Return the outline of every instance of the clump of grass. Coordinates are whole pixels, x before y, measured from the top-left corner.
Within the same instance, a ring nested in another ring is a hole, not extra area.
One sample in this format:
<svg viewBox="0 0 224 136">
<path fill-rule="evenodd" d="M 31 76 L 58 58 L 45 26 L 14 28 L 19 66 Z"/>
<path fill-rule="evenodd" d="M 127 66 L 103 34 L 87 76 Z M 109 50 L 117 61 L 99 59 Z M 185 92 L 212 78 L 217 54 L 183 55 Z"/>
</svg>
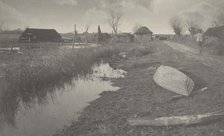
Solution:
<svg viewBox="0 0 224 136">
<path fill-rule="evenodd" d="M 46 51 L 40 50 L 35 50 L 29 51 L 24 53 L 24 55 L 17 59 L 17 62 L 10 64 L 5 71 L 5 79 L 10 85 L 11 89 L 24 90 L 33 90 L 42 88 L 47 86 L 50 84 L 56 84 L 64 79 L 72 78 L 79 75 L 85 75 L 91 72 L 91 67 L 96 63 L 103 59 L 111 57 L 114 54 L 118 53 L 118 51 L 108 47 L 103 47 L 105 48 L 93 49 L 67 50 L 51 49 Z"/>
</svg>

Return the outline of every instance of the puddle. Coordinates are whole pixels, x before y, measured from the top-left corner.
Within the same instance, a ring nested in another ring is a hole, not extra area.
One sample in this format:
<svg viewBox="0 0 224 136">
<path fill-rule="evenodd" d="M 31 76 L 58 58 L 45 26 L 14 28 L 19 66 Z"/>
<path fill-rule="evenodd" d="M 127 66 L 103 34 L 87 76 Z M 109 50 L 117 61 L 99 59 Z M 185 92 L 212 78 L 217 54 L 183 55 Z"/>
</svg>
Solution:
<svg viewBox="0 0 224 136">
<path fill-rule="evenodd" d="M 0 51 L 11 51 L 11 48 L 0 48 Z M 21 49 L 18 47 L 14 47 L 13 50 L 18 51 Z"/>
<path fill-rule="evenodd" d="M 105 63 L 107 64 L 102 63 L 102 65 L 101 63 L 99 67 L 99 65 L 96 65 L 93 67 L 94 71 L 93 69 L 94 75 L 93 73 L 94 77 L 102 78 L 106 77 L 107 78 L 124 78 L 124 77 L 127 72 L 121 69 L 117 69 L 115 70 L 108 64 L 110 63 Z M 112 72 L 107 72 L 107 71 L 111 71 Z"/>
<path fill-rule="evenodd" d="M 63 49 L 74 49 L 72 48 L 76 49 L 89 48 L 100 47 L 101 45 L 94 44 L 92 43 L 88 43 L 86 46 L 86 43 L 75 43 L 75 46 L 73 47 L 72 43 L 66 43 L 62 46 L 60 47 Z"/>
<path fill-rule="evenodd" d="M 0 136 L 49 136 L 53 134 L 58 130 L 62 128 L 66 125 L 69 125 L 71 120 L 77 120 L 80 112 L 84 107 L 88 106 L 89 102 L 101 97 L 98 95 L 104 91 L 115 91 L 119 89 L 118 87 L 114 87 L 109 80 L 105 81 L 99 78 L 103 76 L 109 78 L 120 78 L 124 77 L 125 71 L 121 70 L 115 70 L 110 67 L 109 64 L 101 64 L 93 67 L 94 74 L 89 75 L 85 78 L 81 78 L 75 79 L 70 83 L 65 84 L 63 88 L 59 88 L 49 92 L 46 96 L 35 98 L 29 103 L 22 103 L 20 100 L 18 103 L 18 108 L 14 109 L 16 113 L 13 119 L 15 123 L 10 123 L 6 121 L 0 121 Z"/>
</svg>

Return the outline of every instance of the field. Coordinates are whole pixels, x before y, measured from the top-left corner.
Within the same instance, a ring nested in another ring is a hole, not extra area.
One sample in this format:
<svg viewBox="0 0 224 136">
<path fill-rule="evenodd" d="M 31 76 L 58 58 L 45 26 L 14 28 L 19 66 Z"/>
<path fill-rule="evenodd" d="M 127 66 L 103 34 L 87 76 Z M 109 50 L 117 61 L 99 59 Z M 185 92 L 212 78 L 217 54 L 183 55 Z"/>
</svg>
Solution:
<svg viewBox="0 0 224 136">
<path fill-rule="evenodd" d="M 109 44 L 99 47 L 79 49 L 61 49 L 57 48 L 51 49 L 40 49 L 24 50 L 22 54 L 0 54 L 1 88 L 0 94 L 1 100 L 1 107 L 0 114 L 5 113 L 3 110 L 9 110 L 6 115 L 9 122 L 14 123 L 13 118 L 17 111 L 15 107 L 10 109 L 11 103 L 17 103 L 21 98 L 23 102 L 31 101 L 31 97 L 36 97 L 41 98 L 55 86 L 61 86 L 75 77 L 84 76 L 92 72 L 91 67 L 102 60 L 108 62 L 115 68 L 121 68 L 128 72 L 125 78 L 112 80 L 115 86 L 120 86 L 119 90 L 115 92 L 106 92 L 102 93 L 100 98 L 91 102 L 89 106 L 84 109 L 79 118 L 78 121 L 74 121 L 57 132 L 54 136 L 89 136 L 102 136 L 106 135 L 111 136 L 134 136 L 138 135 L 145 136 L 161 136 L 187 136 L 191 135 L 196 136 L 218 136 L 223 135 L 224 126 L 224 122 L 219 122 L 197 126 L 186 127 L 180 126 L 169 128 L 132 127 L 127 123 L 127 119 L 131 117 L 147 117 L 152 118 L 166 116 L 199 114 L 223 110 L 224 102 L 223 84 L 224 80 L 223 73 L 224 64 L 222 61 L 223 57 L 205 54 L 197 54 L 197 48 L 191 49 L 195 52 L 190 52 L 186 51 L 189 47 L 171 42 L 166 42 L 156 41 L 149 43 L 142 44 L 126 43 L 117 43 Z M 161 65 L 166 65 L 174 67 L 183 72 L 194 80 L 195 84 L 195 91 L 208 86 L 208 90 L 186 97 L 173 101 L 172 97 L 177 95 L 158 86 L 152 79 L 154 72 Z M 127 60 L 118 55 L 122 52 L 127 52 Z"/>
</svg>

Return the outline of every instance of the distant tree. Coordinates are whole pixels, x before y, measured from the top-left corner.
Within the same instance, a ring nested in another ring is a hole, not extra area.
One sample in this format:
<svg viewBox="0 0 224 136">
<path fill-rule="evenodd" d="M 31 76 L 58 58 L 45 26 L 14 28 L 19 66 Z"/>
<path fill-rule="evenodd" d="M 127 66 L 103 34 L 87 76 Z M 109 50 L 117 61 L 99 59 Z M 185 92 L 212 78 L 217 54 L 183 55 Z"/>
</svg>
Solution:
<svg viewBox="0 0 224 136">
<path fill-rule="evenodd" d="M 171 17 L 170 24 L 174 32 L 177 36 L 180 36 L 182 34 L 183 28 L 182 21 L 180 17 L 177 16 L 172 18 Z"/>
<path fill-rule="evenodd" d="M 201 31 L 200 23 L 196 20 L 187 20 L 186 22 L 187 28 L 191 35 L 194 36 L 200 29 Z"/>
<path fill-rule="evenodd" d="M 122 10 L 110 10 L 108 17 L 108 22 L 112 29 L 114 34 L 116 35 L 114 36 L 117 36 L 118 30 L 120 23 L 121 17 L 122 19 L 123 13 L 120 11 Z"/>
<path fill-rule="evenodd" d="M 223 26 L 224 24 L 224 13 L 222 12 L 218 14 L 212 23 L 214 24 L 211 24 L 215 27 L 219 26 Z"/>
</svg>

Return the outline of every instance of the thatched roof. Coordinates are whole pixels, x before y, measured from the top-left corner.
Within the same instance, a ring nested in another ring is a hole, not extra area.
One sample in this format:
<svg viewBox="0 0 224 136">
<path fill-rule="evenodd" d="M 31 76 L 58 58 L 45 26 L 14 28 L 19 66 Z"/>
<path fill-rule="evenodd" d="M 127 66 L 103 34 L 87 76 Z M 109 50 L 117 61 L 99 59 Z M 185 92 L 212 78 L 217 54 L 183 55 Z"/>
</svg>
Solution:
<svg viewBox="0 0 224 136">
<path fill-rule="evenodd" d="M 152 34 L 154 33 L 145 26 L 140 27 L 134 34 L 137 35 L 143 35 L 148 34 Z"/>
<path fill-rule="evenodd" d="M 61 39 L 61 35 L 54 29 L 39 29 L 31 28 L 27 28 L 22 34 L 20 37 L 20 41 L 26 40 L 28 38 L 32 38 L 30 39 L 36 41 L 41 42 L 49 42 L 60 41 Z"/>
<path fill-rule="evenodd" d="M 210 36 L 217 37 L 217 38 L 224 39 L 224 26 L 219 26 L 221 27 L 217 27 L 209 28 L 205 33 L 206 36 Z"/>
</svg>

